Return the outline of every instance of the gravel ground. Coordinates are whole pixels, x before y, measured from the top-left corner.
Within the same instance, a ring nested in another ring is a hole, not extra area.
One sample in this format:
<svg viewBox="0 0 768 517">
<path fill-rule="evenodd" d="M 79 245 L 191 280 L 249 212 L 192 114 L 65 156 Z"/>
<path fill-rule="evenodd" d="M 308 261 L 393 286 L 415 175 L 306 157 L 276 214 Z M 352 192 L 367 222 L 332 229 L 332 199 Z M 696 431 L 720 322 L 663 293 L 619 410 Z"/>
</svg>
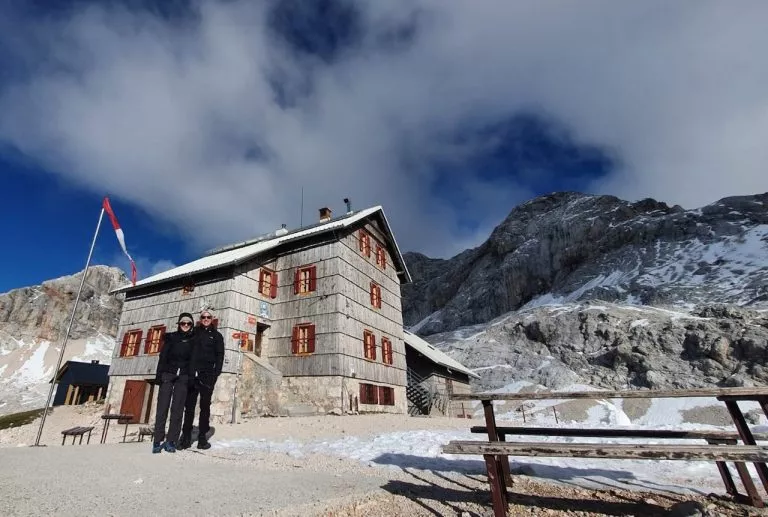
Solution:
<svg viewBox="0 0 768 517">
<path fill-rule="evenodd" d="M 464 517 L 493 515 L 486 475 L 452 473 L 414 467 L 388 468 L 323 454 L 293 455 L 252 449 L 216 449 L 155 455 L 149 453 L 149 442 L 113 443 L 122 440 L 122 426 L 112 426 L 109 445 L 99 445 L 100 425 L 99 416 L 102 406 L 57 408 L 47 419 L 42 448 L 21 447 L 33 443 L 40 421 L 19 428 L 0 431 L 0 465 L 0 515 L 128 515 L 315 516 L 366 517 L 454 515 Z M 714 496 L 702 497 L 669 493 L 613 490 L 592 490 L 516 475 L 510 494 L 510 515 L 636 515 L 641 516 L 670 515 L 669 508 L 678 503 L 698 504 L 701 515 L 748 516 L 765 514 Z M 294 439 L 303 441 L 348 436 L 371 436 L 383 432 L 429 429 L 464 429 L 480 421 L 442 418 L 415 418 L 399 415 L 363 415 L 338 417 L 264 418 L 233 425 L 218 425 L 212 440 L 246 438 L 280 441 Z M 60 430 L 94 420 L 98 431 L 88 446 L 60 446 Z"/>
</svg>

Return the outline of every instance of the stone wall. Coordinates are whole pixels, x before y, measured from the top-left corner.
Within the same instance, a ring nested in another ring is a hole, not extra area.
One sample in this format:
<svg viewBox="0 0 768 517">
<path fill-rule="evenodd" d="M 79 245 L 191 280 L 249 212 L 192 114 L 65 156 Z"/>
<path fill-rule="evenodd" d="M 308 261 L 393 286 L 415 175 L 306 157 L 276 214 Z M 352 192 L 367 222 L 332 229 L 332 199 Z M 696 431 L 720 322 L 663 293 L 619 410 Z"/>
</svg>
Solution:
<svg viewBox="0 0 768 517">
<path fill-rule="evenodd" d="M 243 357 L 242 370 L 238 386 L 237 400 L 240 416 L 246 417 L 267 416 L 275 416 L 280 414 L 280 390 L 282 379 L 282 374 L 264 360 L 252 354 L 244 353 Z"/>
</svg>

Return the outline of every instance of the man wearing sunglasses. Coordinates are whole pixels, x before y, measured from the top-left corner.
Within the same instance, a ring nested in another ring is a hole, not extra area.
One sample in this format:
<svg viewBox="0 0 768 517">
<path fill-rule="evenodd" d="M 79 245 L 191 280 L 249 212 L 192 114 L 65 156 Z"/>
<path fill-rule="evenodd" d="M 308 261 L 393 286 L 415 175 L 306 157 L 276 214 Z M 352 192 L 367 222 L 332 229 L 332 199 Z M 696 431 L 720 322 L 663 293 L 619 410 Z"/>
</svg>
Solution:
<svg viewBox="0 0 768 517">
<path fill-rule="evenodd" d="M 224 357 L 224 342 L 222 334 L 213 326 L 213 315 L 209 309 L 204 309 L 200 315 L 200 325 L 196 330 L 196 348 L 192 366 L 194 378 L 187 391 L 182 435 L 178 449 L 185 449 L 191 446 L 191 437 L 196 404 L 199 394 L 200 406 L 198 444 L 197 449 L 209 449 L 211 446 L 207 439 L 207 434 L 210 429 L 210 410 L 211 400 L 215 384 L 222 370 Z"/>
<path fill-rule="evenodd" d="M 191 367 L 196 344 L 193 328 L 193 316 L 189 313 L 181 313 L 177 323 L 178 327 L 177 331 L 166 335 L 160 354 L 156 374 L 156 381 L 159 387 L 152 453 L 159 453 L 163 450 L 172 453 L 176 451 L 176 445 L 182 425 L 182 420 L 189 381 L 193 371 Z M 170 421 L 167 435 L 165 429 L 170 407 Z"/>
</svg>

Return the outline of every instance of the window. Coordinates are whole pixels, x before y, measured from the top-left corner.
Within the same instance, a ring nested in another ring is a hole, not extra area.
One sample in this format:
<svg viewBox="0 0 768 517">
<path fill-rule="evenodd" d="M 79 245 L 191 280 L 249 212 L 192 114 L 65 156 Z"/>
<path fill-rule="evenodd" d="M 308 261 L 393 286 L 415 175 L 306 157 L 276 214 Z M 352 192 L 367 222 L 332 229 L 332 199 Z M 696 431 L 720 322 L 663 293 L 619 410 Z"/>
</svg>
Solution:
<svg viewBox="0 0 768 517">
<path fill-rule="evenodd" d="M 315 324 L 300 324 L 295 326 L 294 325 L 292 336 L 292 353 L 297 355 L 314 353 L 315 349 Z"/>
<path fill-rule="evenodd" d="M 250 336 L 248 332 L 241 331 L 236 336 L 239 340 L 240 349 L 244 352 L 254 352 L 254 341 L 250 339 Z"/>
<path fill-rule="evenodd" d="M 360 403 L 365 404 L 378 404 L 378 391 L 377 386 L 370 384 L 360 383 Z"/>
<path fill-rule="evenodd" d="M 376 358 L 376 346 L 375 337 L 373 333 L 365 329 L 363 338 L 364 348 L 364 356 L 366 359 L 375 360 Z"/>
<path fill-rule="evenodd" d="M 165 325 L 158 325 L 150 328 L 146 338 L 144 354 L 158 354 L 162 349 L 163 342 L 166 329 Z"/>
<path fill-rule="evenodd" d="M 386 249 L 381 246 L 377 244 L 376 249 L 376 264 L 382 268 L 382 269 L 386 269 Z"/>
<path fill-rule="evenodd" d="M 143 332 L 142 330 L 130 330 L 125 333 L 122 343 L 120 353 L 120 357 L 129 357 L 138 355 L 141 339 Z"/>
<path fill-rule="evenodd" d="M 316 271 L 316 266 L 312 265 L 299 268 L 296 269 L 294 283 L 294 294 L 303 294 L 316 291 L 317 276 Z"/>
<path fill-rule="evenodd" d="M 380 405 L 394 405 L 394 388 L 390 387 L 382 386 L 378 386 L 378 400 Z"/>
<path fill-rule="evenodd" d="M 266 268 L 261 268 L 259 276 L 259 293 L 265 297 L 276 298 L 277 294 L 277 273 Z"/>
<path fill-rule="evenodd" d="M 373 307 L 378 308 L 382 308 L 381 290 L 380 286 L 372 282 L 370 285 L 370 302 Z"/>
<path fill-rule="evenodd" d="M 370 257 L 371 253 L 370 235 L 364 230 L 359 230 L 359 249 L 361 253 L 367 257 Z"/>
<path fill-rule="evenodd" d="M 382 337 L 381 347 L 382 349 L 382 359 L 383 363 L 393 365 L 392 345 L 391 341 L 387 337 Z"/>
</svg>

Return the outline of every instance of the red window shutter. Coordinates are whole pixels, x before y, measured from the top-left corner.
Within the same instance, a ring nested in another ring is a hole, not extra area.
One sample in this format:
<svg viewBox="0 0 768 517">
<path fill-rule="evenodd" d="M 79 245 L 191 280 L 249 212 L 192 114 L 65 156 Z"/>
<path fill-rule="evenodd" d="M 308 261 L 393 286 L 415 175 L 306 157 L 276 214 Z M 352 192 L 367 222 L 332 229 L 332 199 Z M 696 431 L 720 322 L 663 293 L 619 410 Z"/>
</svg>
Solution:
<svg viewBox="0 0 768 517">
<path fill-rule="evenodd" d="M 317 277 L 317 269 L 315 265 L 311 266 L 310 271 L 309 290 L 312 292 L 316 291 Z"/>
<path fill-rule="evenodd" d="M 309 353 L 314 353 L 315 351 L 315 325 L 311 325 L 308 329 L 308 343 L 307 348 Z"/>
<path fill-rule="evenodd" d="M 390 392 L 390 396 L 389 401 L 390 405 L 394 405 L 395 403 L 394 392 L 394 388 L 389 388 Z"/>
<path fill-rule="evenodd" d="M 379 404 L 379 397 L 378 390 L 375 385 L 370 385 L 371 395 L 371 403 L 374 404 Z"/>
<path fill-rule="evenodd" d="M 144 354 L 149 354 L 150 350 L 151 341 L 153 334 L 151 327 L 147 335 L 144 340 Z"/>
<path fill-rule="evenodd" d="M 379 404 L 383 404 L 382 405 L 386 404 L 387 399 L 386 395 L 386 391 L 388 388 L 384 386 L 378 386 L 378 398 Z"/>
<path fill-rule="evenodd" d="M 358 239 L 359 241 L 359 251 L 364 252 L 365 247 L 364 244 L 365 234 L 364 230 L 360 230 Z"/>
<path fill-rule="evenodd" d="M 372 360 L 376 360 L 376 342 L 375 335 L 371 334 L 371 358 Z"/>
<path fill-rule="evenodd" d="M 124 335 L 121 346 L 120 353 L 120 357 L 124 357 L 126 355 L 127 343 L 128 345 L 129 332 L 126 332 Z"/>
<path fill-rule="evenodd" d="M 376 287 L 374 283 L 370 283 L 370 301 L 371 305 L 375 307 L 376 306 L 375 297 L 375 287 Z"/>
<path fill-rule="evenodd" d="M 265 272 L 262 268 L 259 273 L 259 278 L 258 291 L 260 294 L 263 293 L 265 274 Z"/>
<path fill-rule="evenodd" d="M 166 327 L 162 326 L 160 330 L 159 344 L 158 347 L 158 353 L 161 352 L 164 344 L 164 339 L 166 331 Z"/>
<path fill-rule="evenodd" d="M 299 294 L 300 292 L 300 276 L 301 278 L 300 272 L 300 268 L 295 269 L 294 280 L 294 294 Z"/>
<path fill-rule="evenodd" d="M 293 328 L 291 344 L 291 353 L 296 354 L 298 353 L 299 331 L 299 327 L 298 326 L 294 326 Z"/>
<path fill-rule="evenodd" d="M 381 254 L 382 258 L 382 269 L 386 269 L 387 265 L 386 252 L 386 250 L 382 248 Z"/>
<path fill-rule="evenodd" d="M 271 272 L 270 297 L 274 299 L 277 295 L 277 287 L 278 277 L 276 272 Z"/>
<path fill-rule="evenodd" d="M 143 332 L 142 330 L 138 330 L 137 335 L 136 341 L 136 345 L 134 349 L 134 355 L 138 355 L 139 353 Z"/>
<path fill-rule="evenodd" d="M 359 392 L 360 403 L 366 404 L 367 403 L 367 397 L 366 388 L 365 390 L 366 385 L 361 383 L 359 386 Z"/>
</svg>

